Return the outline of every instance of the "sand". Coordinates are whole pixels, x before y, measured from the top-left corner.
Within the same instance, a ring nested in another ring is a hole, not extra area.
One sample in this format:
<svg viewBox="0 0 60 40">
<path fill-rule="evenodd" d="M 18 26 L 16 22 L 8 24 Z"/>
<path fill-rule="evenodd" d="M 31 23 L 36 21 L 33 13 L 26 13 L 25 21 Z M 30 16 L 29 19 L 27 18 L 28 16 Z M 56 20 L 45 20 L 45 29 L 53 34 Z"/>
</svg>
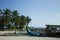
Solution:
<svg viewBox="0 0 60 40">
<path fill-rule="evenodd" d="M 13 36 L 0 36 L 0 40 L 60 40 L 60 38 L 52 37 L 40 37 L 34 36 L 22 35 L 17 36 L 19 35 L 15 36 L 17 35 Z M 0 31 L 0 35 L 3 35 L 4 33 L 14 33 L 14 31 Z M 21 33 L 22 33 L 22 32 L 21 31 Z M 5 34 L 5 35 L 6 35 L 7 34 Z"/>
<path fill-rule="evenodd" d="M 60 40 L 60 38 L 48 37 L 37 37 L 25 36 L 0 36 L 0 40 Z"/>
</svg>

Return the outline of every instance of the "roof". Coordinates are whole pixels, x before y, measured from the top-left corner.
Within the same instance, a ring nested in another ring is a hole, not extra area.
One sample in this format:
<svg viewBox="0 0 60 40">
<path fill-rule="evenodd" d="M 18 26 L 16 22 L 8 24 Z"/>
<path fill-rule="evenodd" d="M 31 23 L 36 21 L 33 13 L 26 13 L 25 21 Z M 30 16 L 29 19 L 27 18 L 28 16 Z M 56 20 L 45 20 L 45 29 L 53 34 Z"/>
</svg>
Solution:
<svg viewBox="0 0 60 40">
<path fill-rule="evenodd" d="M 60 27 L 60 25 L 45 25 L 48 27 Z"/>
</svg>

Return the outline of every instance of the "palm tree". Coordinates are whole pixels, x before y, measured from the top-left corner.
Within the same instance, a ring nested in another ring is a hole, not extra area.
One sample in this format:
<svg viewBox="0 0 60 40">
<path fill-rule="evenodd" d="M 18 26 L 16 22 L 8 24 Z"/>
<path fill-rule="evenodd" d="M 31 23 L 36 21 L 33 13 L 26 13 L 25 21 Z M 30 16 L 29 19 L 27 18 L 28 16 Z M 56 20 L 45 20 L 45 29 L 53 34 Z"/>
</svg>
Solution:
<svg viewBox="0 0 60 40">
<path fill-rule="evenodd" d="M 0 18 L 2 14 L 1 8 L 0 11 Z"/>
<path fill-rule="evenodd" d="M 26 29 L 28 32 L 27 28 L 28 30 L 28 25 L 31 20 L 32 19 L 28 17 L 30 16 L 27 16 L 26 21 L 27 21 L 26 25 Z"/>
<path fill-rule="evenodd" d="M 4 10 L 3 11 L 4 15 L 3 13 L 4 19 L 4 26 L 7 26 L 7 29 L 10 22 L 10 15 L 11 11 L 8 9 L 6 9 Z"/>
<path fill-rule="evenodd" d="M 2 10 L 0 8 L 0 29 L 3 30 L 4 19 Z"/>
<path fill-rule="evenodd" d="M 22 30 L 24 27 L 25 25 L 27 29 L 29 23 L 31 20 L 32 19 L 27 16 L 26 18 L 24 15 L 22 15 L 20 16 L 17 10 L 12 11 L 8 9 L 2 10 L 0 8 L 0 22 L 3 22 L 1 23 L 0 24 L 0 26 L 3 25 L 10 29 L 10 27 L 15 26 L 15 33 L 16 35 L 16 30 L 18 25 L 21 27 L 18 27 Z M 10 26 L 11 24 L 12 22 L 12 26 Z"/>
<path fill-rule="evenodd" d="M 26 24 L 26 17 L 23 15 L 21 15 L 20 20 L 20 30 L 24 30 L 23 29 Z"/>
<path fill-rule="evenodd" d="M 19 15 L 18 11 L 14 10 L 12 14 L 12 17 L 15 28 L 15 35 L 16 33 L 17 25 L 18 25 L 20 18 L 19 20 Z"/>
</svg>

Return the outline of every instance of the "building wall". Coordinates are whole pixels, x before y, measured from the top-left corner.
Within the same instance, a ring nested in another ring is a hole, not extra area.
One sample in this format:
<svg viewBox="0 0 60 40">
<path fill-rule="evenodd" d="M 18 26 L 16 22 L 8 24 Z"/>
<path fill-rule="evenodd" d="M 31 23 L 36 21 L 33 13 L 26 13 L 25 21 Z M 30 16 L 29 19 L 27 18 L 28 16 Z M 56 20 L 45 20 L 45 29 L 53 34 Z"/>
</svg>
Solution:
<svg viewBox="0 0 60 40">
<path fill-rule="evenodd" d="M 58 35 L 59 34 L 60 36 L 60 26 L 59 25 L 55 25 L 51 26 L 53 25 L 48 25 L 46 29 L 46 34 L 49 35 Z"/>
</svg>

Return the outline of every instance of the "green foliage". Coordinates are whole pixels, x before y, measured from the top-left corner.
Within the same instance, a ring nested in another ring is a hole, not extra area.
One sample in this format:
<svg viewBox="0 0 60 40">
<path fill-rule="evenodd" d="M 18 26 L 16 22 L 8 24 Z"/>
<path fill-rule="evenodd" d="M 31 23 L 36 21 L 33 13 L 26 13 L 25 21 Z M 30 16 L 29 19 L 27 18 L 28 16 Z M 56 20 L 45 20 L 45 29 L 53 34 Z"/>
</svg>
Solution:
<svg viewBox="0 0 60 40">
<path fill-rule="evenodd" d="M 18 27 L 21 31 L 24 27 L 24 26 L 28 26 L 28 25 L 31 20 L 31 19 L 28 15 L 27 17 L 23 15 L 19 15 L 21 14 L 17 12 L 19 11 L 15 10 L 11 11 L 10 9 L 2 9 L 4 10 L 0 9 L 0 28 L 3 29 L 4 29 L 4 26 L 8 27 L 6 28 L 10 30 L 12 29 L 13 31 L 15 28 L 15 31 L 19 29 L 17 29 Z"/>
</svg>

